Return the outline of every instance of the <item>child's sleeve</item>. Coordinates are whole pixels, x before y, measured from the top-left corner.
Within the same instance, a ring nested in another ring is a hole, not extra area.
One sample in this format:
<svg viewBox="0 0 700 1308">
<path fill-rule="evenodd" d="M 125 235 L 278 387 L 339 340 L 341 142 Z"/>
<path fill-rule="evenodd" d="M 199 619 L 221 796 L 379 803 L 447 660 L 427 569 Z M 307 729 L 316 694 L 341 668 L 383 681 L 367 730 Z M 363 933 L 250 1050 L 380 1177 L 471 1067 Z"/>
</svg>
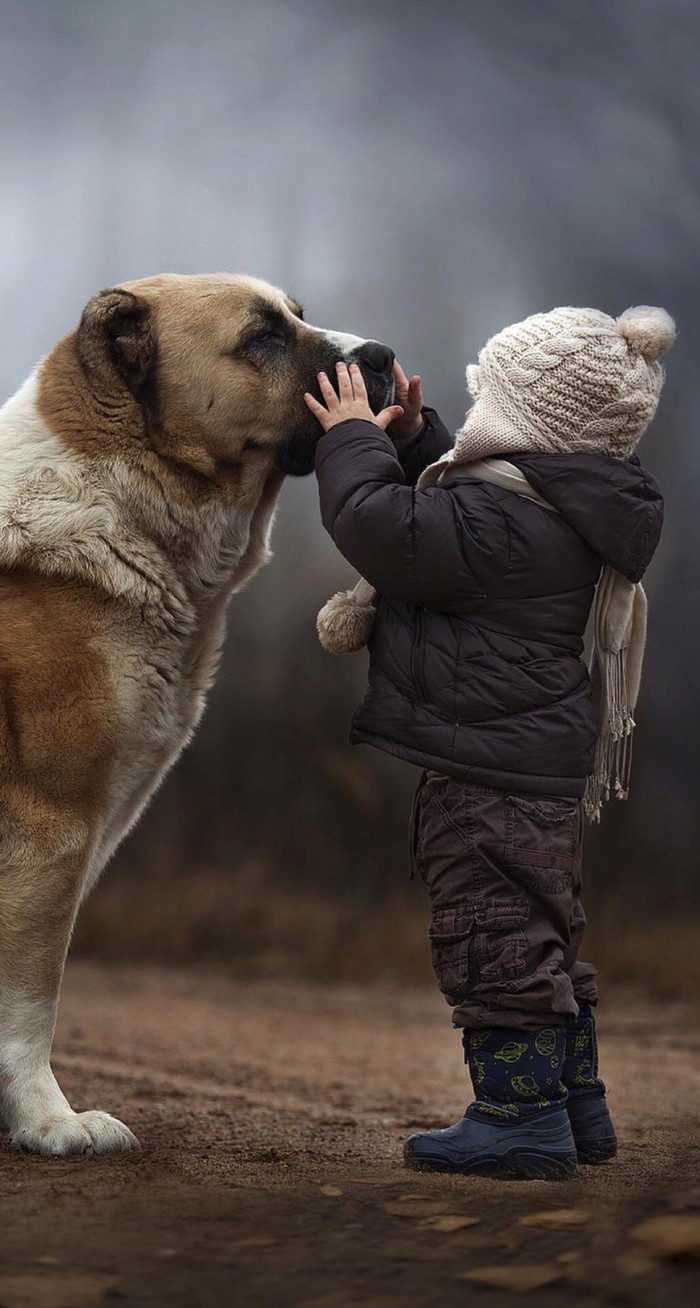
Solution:
<svg viewBox="0 0 700 1308">
<path fill-rule="evenodd" d="M 508 557 L 508 530 L 497 489 L 476 481 L 469 490 L 467 506 L 463 487 L 459 497 L 451 488 L 437 486 L 418 491 L 409 485 L 390 438 L 372 422 L 352 418 L 336 425 L 319 439 L 316 455 L 322 522 L 343 555 L 380 593 L 398 600 L 445 611 L 462 612 L 484 601 L 492 580 L 503 573 Z"/>
<path fill-rule="evenodd" d="M 425 407 L 421 411 L 423 426 L 417 435 L 407 440 L 397 440 L 393 442 L 398 459 L 407 481 L 411 485 L 415 485 L 424 469 L 447 453 L 454 443 L 454 439 L 433 408 Z"/>
</svg>

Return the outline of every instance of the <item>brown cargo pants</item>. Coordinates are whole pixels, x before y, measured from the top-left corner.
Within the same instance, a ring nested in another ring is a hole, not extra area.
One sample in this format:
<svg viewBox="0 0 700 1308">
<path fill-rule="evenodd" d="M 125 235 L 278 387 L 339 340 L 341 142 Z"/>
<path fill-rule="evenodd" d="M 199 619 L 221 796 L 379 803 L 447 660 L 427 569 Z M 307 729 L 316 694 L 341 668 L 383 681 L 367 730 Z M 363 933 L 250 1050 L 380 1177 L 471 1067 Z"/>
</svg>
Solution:
<svg viewBox="0 0 700 1308">
<path fill-rule="evenodd" d="M 577 959 L 587 921 L 580 901 L 583 821 L 581 801 L 508 792 L 456 781 L 434 772 L 423 773 L 415 797 L 411 833 L 415 865 L 427 885 L 431 902 L 430 936 L 433 964 L 442 993 L 453 1008 L 453 1024 L 464 1028 L 502 1026 L 532 1030 L 563 1023 L 578 1014 L 578 1004 L 597 1002 L 594 967 Z"/>
</svg>

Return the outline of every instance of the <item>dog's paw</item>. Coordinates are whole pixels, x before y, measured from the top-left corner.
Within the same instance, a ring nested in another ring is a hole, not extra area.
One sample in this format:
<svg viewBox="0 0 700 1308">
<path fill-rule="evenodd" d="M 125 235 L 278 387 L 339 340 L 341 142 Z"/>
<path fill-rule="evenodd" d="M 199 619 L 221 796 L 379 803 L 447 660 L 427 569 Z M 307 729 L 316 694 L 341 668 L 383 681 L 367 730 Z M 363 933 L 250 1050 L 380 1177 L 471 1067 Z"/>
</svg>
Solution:
<svg viewBox="0 0 700 1308">
<path fill-rule="evenodd" d="M 79 1113 L 69 1112 L 49 1117 L 41 1121 L 20 1127 L 12 1134 L 12 1146 L 21 1152 L 48 1156 L 63 1156 L 77 1154 L 90 1155 L 140 1149 L 139 1142 L 129 1128 L 119 1120 L 102 1111 L 88 1111 Z"/>
</svg>

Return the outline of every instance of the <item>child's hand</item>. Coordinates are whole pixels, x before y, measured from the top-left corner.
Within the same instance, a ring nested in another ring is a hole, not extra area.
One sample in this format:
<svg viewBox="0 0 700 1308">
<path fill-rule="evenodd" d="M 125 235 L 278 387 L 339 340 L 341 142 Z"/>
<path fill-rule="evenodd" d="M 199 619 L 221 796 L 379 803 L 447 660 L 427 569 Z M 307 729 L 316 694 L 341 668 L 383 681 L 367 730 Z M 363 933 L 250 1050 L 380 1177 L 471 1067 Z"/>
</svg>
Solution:
<svg viewBox="0 0 700 1308">
<path fill-rule="evenodd" d="M 423 396 L 420 376 L 415 375 L 408 379 L 397 360 L 392 367 L 395 383 L 395 400 L 403 408 L 403 416 L 391 422 L 388 433 L 392 438 L 401 440 L 415 437 L 421 429 L 423 422 L 421 412 L 423 405 Z"/>
<path fill-rule="evenodd" d="M 352 418 L 366 420 L 385 430 L 389 424 L 400 418 L 404 411 L 400 404 L 391 405 L 375 415 L 369 405 L 365 383 L 358 364 L 351 364 L 349 369 L 345 363 L 339 361 L 336 365 L 338 388 L 337 394 L 325 371 L 318 374 L 319 385 L 326 407 L 307 392 L 304 396 L 305 402 L 326 432 L 339 423 Z"/>
</svg>

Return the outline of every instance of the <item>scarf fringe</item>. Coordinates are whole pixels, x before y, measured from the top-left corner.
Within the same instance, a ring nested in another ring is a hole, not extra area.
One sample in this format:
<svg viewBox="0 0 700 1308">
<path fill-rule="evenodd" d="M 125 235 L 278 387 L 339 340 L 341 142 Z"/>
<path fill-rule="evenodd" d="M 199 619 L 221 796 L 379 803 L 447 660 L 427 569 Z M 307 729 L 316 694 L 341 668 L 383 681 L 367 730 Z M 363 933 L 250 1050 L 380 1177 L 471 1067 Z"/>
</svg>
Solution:
<svg viewBox="0 0 700 1308">
<path fill-rule="evenodd" d="M 588 779 L 584 799 L 584 811 L 591 822 L 600 822 L 602 803 L 613 796 L 620 800 L 627 800 L 629 792 L 632 756 L 633 733 L 635 722 L 630 710 L 625 649 L 614 653 L 606 650 L 597 655 L 595 669 L 599 690 L 599 702 L 604 715 L 601 719 L 596 746 L 593 771 Z"/>
</svg>

